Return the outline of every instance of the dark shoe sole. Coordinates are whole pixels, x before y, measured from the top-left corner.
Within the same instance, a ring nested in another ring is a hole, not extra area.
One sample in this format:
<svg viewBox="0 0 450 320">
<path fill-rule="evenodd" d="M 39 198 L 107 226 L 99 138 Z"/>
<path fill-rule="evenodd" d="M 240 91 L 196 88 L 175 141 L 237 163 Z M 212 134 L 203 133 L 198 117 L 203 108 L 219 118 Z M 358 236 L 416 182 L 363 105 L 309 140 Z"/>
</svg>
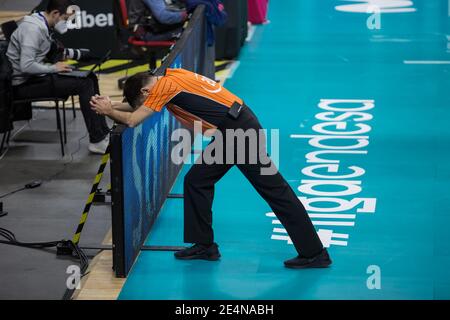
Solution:
<svg viewBox="0 0 450 320">
<path fill-rule="evenodd" d="M 302 265 L 285 265 L 286 268 L 294 269 L 298 269 L 317 268 L 328 268 L 332 263 L 332 261 L 331 260 L 327 260 L 325 261 L 315 261 L 308 264 Z"/>
<path fill-rule="evenodd" d="M 175 256 L 176 259 L 183 260 L 200 260 L 215 261 L 219 260 L 221 256 L 220 254 L 215 254 L 217 255 L 194 255 L 190 256 L 180 257 Z"/>
</svg>

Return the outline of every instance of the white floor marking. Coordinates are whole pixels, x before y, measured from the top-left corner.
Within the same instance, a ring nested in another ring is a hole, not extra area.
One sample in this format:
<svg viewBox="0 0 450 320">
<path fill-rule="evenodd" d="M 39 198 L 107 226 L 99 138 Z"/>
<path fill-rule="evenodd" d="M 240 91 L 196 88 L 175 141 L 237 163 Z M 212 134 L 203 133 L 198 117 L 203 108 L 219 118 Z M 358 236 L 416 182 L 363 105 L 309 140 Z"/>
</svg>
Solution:
<svg viewBox="0 0 450 320">
<path fill-rule="evenodd" d="M 354 226 L 355 224 L 354 222 L 350 222 L 332 221 L 312 221 L 313 225 L 318 226 Z"/>
<path fill-rule="evenodd" d="M 450 64 L 450 60 L 404 60 L 404 64 L 423 64 L 438 65 L 442 64 L 447 65 L 445 64 Z"/>
</svg>

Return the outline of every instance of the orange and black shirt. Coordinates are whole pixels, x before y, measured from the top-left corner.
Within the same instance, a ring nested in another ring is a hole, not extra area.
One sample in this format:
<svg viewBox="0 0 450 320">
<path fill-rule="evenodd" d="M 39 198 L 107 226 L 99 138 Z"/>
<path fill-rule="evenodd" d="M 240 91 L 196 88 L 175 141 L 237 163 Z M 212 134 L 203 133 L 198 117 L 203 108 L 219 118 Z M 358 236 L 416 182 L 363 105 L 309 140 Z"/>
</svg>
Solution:
<svg viewBox="0 0 450 320">
<path fill-rule="evenodd" d="M 155 111 L 161 111 L 163 107 L 167 105 L 168 110 L 182 123 L 189 127 L 193 126 L 194 121 L 202 121 L 203 130 L 216 128 L 221 123 L 234 102 L 243 104 L 243 101 L 216 82 L 204 76 L 182 69 L 167 69 L 165 75 L 158 80 L 152 89 L 143 105 Z"/>
</svg>

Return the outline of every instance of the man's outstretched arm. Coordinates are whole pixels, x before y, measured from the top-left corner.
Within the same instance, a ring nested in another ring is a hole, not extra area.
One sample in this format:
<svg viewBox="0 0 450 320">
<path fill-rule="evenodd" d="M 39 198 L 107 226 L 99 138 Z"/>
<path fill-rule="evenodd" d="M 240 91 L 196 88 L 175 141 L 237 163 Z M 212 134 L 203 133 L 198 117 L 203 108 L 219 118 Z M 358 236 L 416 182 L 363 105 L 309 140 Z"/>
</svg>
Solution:
<svg viewBox="0 0 450 320">
<path fill-rule="evenodd" d="M 116 121 L 124 124 L 130 127 L 135 127 L 141 123 L 147 118 L 151 116 L 155 112 L 148 107 L 142 106 L 132 112 L 121 111 L 116 109 L 111 109 L 111 112 L 105 115 L 111 118 Z"/>
<path fill-rule="evenodd" d="M 138 108 L 132 112 L 123 111 L 119 110 L 113 108 L 112 103 L 106 99 L 97 99 L 93 97 L 90 102 L 92 109 L 99 114 L 105 115 L 116 121 L 124 124 L 130 127 L 135 127 L 141 123 L 147 118 L 151 116 L 155 112 L 148 107 L 142 106 Z"/>
</svg>

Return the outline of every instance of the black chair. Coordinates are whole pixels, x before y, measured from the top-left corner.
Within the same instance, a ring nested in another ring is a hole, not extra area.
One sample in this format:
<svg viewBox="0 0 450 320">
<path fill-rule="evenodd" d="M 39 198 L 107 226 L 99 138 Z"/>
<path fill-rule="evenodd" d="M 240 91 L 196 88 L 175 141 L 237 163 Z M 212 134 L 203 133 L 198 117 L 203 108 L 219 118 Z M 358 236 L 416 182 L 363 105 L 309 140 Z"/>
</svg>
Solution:
<svg viewBox="0 0 450 320">
<path fill-rule="evenodd" d="M 157 65 L 157 55 L 160 53 L 165 53 L 175 44 L 177 39 L 160 41 L 145 41 L 138 38 L 134 35 L 128 36 L 127 42 L 132 46 L 142 48 L 144 52 L 148 55 L 150 69 L 156 69 Z M 115 4 L 114 11 L 118 16 L 116 21 L 118 22 L 119 32 L 121 28 L 129 31 L 130 27 L 129 24 L 127 4 L 126 0 L 116 0 L 119 2 Z"/>
<path fill-rule="evenodd" d="M 10 41 L 11 36 L 18 26 L 16 21 L 14 20 L 10 20 L 12 21 L 8 21 L 2 24 L 1 25 L 1 29 L 4 36 L 7 41 Z"/>
<path fill-rule="evenodd" d="M 141 57 L 145 55 L 148 61 L 150 70 L 153 70 L 157 68 L 157 56 L 165 56 L 169 51 L 171 47 L 175 44 L 177 39 L 161 41 L 147 41 L 141 40 L 131 33 L 129 24 L 127 2 L 126 0 L 115 0 L 114 5 L 114 10 L 115 24 L 119 42 L 127 42 L 121 45 L 130 46 L 135 49 L 133 54 Z M 123 89 L 124 82 L 126 81 L 127 77 L 119 79 L 118 83 L 120 89 Z"/>
<path fill-rule="evenodd" d="M 63 110 L 65 110 L 65 102 L 69 97 L 57 97 L 55 93 L 49 97 L 43 97 L 36 99 L 19 99 L 14 96 L 14 90 L 12 84 L 13 77 L 12 74 L 12 68 L 8 59 L 5 54 L 6 52 L 7 44 L 3 43 L 0 47 L 0 54 L 1 76 L 0 78 L 2 95 L 1 103 L 2 111 L 2 130 L 4 134 L 0 146 L 0 154 L 2 154 L 5 144 L 9 144 L 10 135 L 12 128 L 12 123 L 14 120 L 12 115 L 15 106 L 26 103 L 30 104 L 34 102 L 51 101 L 55 102 L 57 129 L 59 133 L 62 156 L 65 156 L 64 145 L 67 141 L 66 119 L 65 112 L 63 112 L 64 126 L 61 125 L 61 118 L 59 104 L 63 103 Z M 54 84 L 53 75 L 50 75 L 52 80 L 51 84 L 54 89 Z M 64 128 L 64 139 L 63 137 L 63 133 L 62 128 Z M 51 92 L 55 92 L 53 88 Z"/>
<path fill-rule="evenodd" d="M 67 142 L 67 132 L 66 123 L 65 106 L 65 102 L 69 97 L 58 97 L 54 95 L 50 97 L 46 97 L 31 99 L 16 99 L 14 96 L 14 92 L 11 81 L 10 83 L 9 90 L 7 93 L 10 98 L 9 101 L 10 105 L 11 105 L 9 109 L 10 111 L 14 110 L 14 106 L 21 104 L 27 103 L 40 102 L 47 102 L 51 101 L 55 103 L 56 120 L 57 124 L 57 129 L 59 134 L 62 157 L 65 155 L 65 151 L 64 146 Z M 0 155 L 5 145 L 5 143 L 9 144 L 11 129 L 9 129 L 3 136 L 0 148 Z M 63 110 L 63 127 L 61 123 L 60 107 L 59 107 L 62 102 Z M 54 88 L 54 82 L 53 75 L 49 75 L 52 77 L 52 85 Z M 14 119 L 9 119 L 12 121 Z M 51 90 L 54 92 L 54 89 Z"/>
<path fill-rule="evenodd" d="M 66 122 L 65 103 L 68 97 L 57 97 L 55 94 L 50 97 L 45 97 L 30 99 L 17 99 L 14 97 L 14 93 L 12 93 L 12 109 L 16 105 L 27 103 L 42 102 L 50 102 L 50 101 L 55 103 L 55 107 L 57 128 L 59 134 L 61 149 L 62 156 L 65 156 L 65 151 L 64 146 L 67 142 L 67 127 Z M 60 107 L 59 107 L 62 102 L 63 116 L 63 126 L 61 123 Z M 54 79 L 52 74 L 50 74 L 52 81 L 52 92 L 54 92 Z"/>
<path fill-rule="evenodd" d="M 9 102 L 11 105 L 10 110 L 12 111 L 15 105 L 26 103 L 43 102 L 47 102 L 51 101 L 55 103 L 56 119 L 58 132 L 59 132 L 62 156 L 65 156 L 64 144 L 67 144 L 67 134 L 66 113 L 65 102 L 70 97 L 59 97 L 55 94 L 49 97 L 43 97 L 31 99 L 20 99 L 20 97 L 15 97 L 13 88 L 11 82 L 14 76 L 10 76 L 9 84 L 6 84 L 6 89 L 9 96 L 10 97 Z M 8 43 L 12 34 L 18 27 L 16 21 L 9 21 L 0 25 L 3 33 Z M 10 72 L 12 75 L 12 69 L 6 56 L 7 45 L 1 46 L 0 58 L 7 63 L 6 69 L 1 72 Z M 0 147 L 0 155 L 6 142 L 9 143 L 10 135 L 10 129 L 4 133 Z M 75 107 L 74 98 L 72 95 L 72 103 L 73 117 L 76 118 L 76 112 Z M 52 92 L 55 92 L 54 85 L 54 74 L 49 74 L 51 79 Z M 60 103 L 62 103 L 63 115 L 63 125 L 61 124 Z"/>
</svg>

